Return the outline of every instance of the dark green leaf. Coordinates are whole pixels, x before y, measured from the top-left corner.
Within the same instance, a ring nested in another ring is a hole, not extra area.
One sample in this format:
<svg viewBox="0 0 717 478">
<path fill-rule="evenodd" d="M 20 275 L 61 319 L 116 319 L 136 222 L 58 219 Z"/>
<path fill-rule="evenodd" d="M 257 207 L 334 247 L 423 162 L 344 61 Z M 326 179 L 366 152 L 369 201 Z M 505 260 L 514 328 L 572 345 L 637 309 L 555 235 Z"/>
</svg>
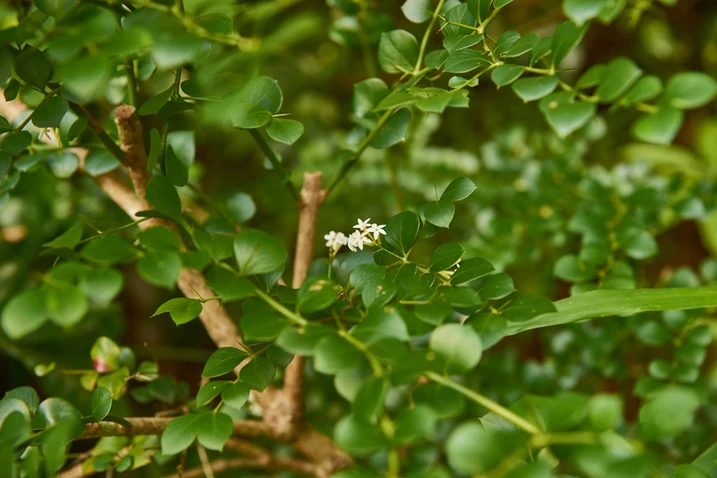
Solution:
<svg viewBox="0 0 717 478">
<path fill-rule="evenodd" d="M 92 415 L 95 422 L 98 422 L 104 419 L 109 413 L 112 407 L 113 400 L 112 397 L 112 393 L 107 389 L 99 386 L 94 392 L 92 398 Z"/>
<path fill-rule="evenodd" d="M 164 313 L 169 312 L 172 319 L 176 325 L 180 325 L 189 322 L 198 316 L 202 311 L 202 303 L 198 299 L 180 298 L 174 298 L 162 304 L 154 313 L 151 317 Z"/>
<path fill-rule="evenodd" d="M 468 178 L 463 177 L 453 180 L 446 188 L 440 198 L 441 200 L 454 201 L 459 201 L 468 197 L 477 189 L 473 181 Z"/>
<path fill-rule="evenodd" d="M 53 96 L 35 110 L 32 116 L 32 120 L 34 125 L 40 128 L 54 128 L 59 127 L 61 121 L 68 109 L 68 103 L 63 97 L 57 96 Z"/>
<path fill-rule="evenodd" d="M 248 357 L 248 353 L 233 347 L 222 347 L 212 353 L 212 354 L 206 363 L 203 371 L 202 376 L 206 378 L 212 378 L 220 376 L 230 372 L 243 361 Z"/>
<path fill-rule="evenodd" d="M 26 83 L 44 90 L 45 85 L 52 77 L 53 73 L 53 69 L 47 57 L 42 51 L 30 46 L 26 46 L 15 59 L 13 68 L 17 77 Z"/>
<path fill-rule="evenodd" d="M 410 211 L 405 211 L 389 219 L 386 225 L 386 230 L 387 234 L 385 238 L 386 242 L 393 247 L 404 254 L 408 253 L 418 237 L 418 233 L 420 229 L 420 219 L 416 214 Z"/>
<path fill-rule="evenodd" d="M 155 175 L 148 181 L 146 192 L 146 198 L 153 207 L 158 211 L 170 217 L 180 217 L 182 210 L 180 198 L 172 182 L 164 176 L 160 175 Z"/>
<path fill-rule="evenodd" d="M 398 73 L 404 71 L 412 71 L 418 59 L 418 44 L 414 36 L 410 33 L 404 30 L 395 30 L 382 33 L 379 45 L 379 63 L 383 70 L 389 73 Z"/>
<path fill-rule="evenodd" d="M 234 238 L 234 251 L 241 275 L 251 275 L 267 273 L 279 270 L 283 267 L 287 257 L 287 251 L 281 242 L 273 236 L 259 230 L 253 229 L 244 229 Z"/>
<path fill-rule="evenodd" d="M 371 140 L 370 144 L 373 148 L 380 149 L 387 148 L 404 140 L 406 132 L 411 120 L 411 114 L 409 110 L 404 108 L 399 110 L 390 117 L 377 131 Z"/>
<path fill-rule="evenodd" d="M 255 357 L 245 366 L 241 370 L 239 376 L 240 381 L 246 384 L 251 388 L 255 390 L 262 391 L 270 384 L 274 377 L 275 371 L 275 366 L 269 359 L 262 357 Z"/>
</svg>

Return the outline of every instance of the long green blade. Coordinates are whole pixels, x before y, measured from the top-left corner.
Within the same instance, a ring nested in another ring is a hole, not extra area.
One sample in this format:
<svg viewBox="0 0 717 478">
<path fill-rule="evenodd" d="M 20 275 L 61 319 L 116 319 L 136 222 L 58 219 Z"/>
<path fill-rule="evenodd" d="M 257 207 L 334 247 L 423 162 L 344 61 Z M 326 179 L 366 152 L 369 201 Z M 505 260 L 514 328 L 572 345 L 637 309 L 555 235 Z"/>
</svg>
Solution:
<svg viewBox="0 0 717 478">
<path fill-rule="evenodd" d="M 576 322 L 601 317 L 630 315 L 638 312 L 672 310 L 681 310 L 708 307 L 717 307 L 717 287 L 711 287 L 649 289 L 619 290 L 599 290 L 585 293 L 555 302 L 557 312 L 540 315 L 524 322 L 511 324 L 506 332 L 511 335 L 528 330 Z"/>
</svg>

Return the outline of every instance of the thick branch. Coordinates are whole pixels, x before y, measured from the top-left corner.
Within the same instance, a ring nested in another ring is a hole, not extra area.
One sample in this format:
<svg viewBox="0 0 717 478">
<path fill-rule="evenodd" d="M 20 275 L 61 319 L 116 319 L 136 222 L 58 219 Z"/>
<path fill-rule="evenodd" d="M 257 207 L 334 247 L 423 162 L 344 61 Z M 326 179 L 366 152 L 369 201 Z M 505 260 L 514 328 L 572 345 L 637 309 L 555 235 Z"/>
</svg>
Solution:
<svg viewBox="0 0 717 478">
<path fill-rule="evenodd" d="M 123 105 L 116 108 L 114 112 L 115 122 L 119 136 L 121 149 L 125 152 L 126 156 L 125 164 L 127 168 L 135 190 L 139 197 L 144 198 L 147 184 L 151 174 L 147 171 L 147 157 L 142 132 L 142 127 L 136 114 L 136 110 L 133 106 Z"/>
<path fill-rule="evenodd" d="M 89 423 L 85 425 L 85 432 L 76 439 L 84 439 L 90 439 L 103 437 L 120 436 L 160 435 L 167 426 L 174 419 L 170 417 L 131 417 L 125 419 L 132 425 L 129 428 L 117 423 L 104 421 L 95 423 Z M 252 420 L 234 420 L 234 434 L 239 436 L 251 438 L 265 436 L 272 436 L 269 429 L 263 422 Z"/>
<path fill-rule="evenodd" d="M 233 469 L 250 468 L 263 469 L 269 472 L 290 471 L 312 476 L 322 476 L 317 473 L 315 464 L 301 460 L 292 458 L 274 458 L 270 456 L 263 456 L 261 457 L 246 458 L 224 459 L 217 460 L 211 463 L 211 468 L 214 473 L 219 473 Z M 165 478 L 196 478 L 206 476 L 203 467 L 198 467 L 193 469 L 184 471 L 181 475 L 175 474 L 166 476 Z"/>
</svg>

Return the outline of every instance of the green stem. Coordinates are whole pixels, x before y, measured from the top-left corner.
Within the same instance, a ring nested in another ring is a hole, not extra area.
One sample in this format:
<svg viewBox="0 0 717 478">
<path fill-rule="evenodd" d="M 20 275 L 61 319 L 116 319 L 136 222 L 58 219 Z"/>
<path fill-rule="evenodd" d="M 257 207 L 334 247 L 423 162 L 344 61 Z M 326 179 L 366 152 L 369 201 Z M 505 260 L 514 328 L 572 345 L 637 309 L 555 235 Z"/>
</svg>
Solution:
<svg viewBox="0 0 717 478">
<path fill-rule="evenodd" d="M 286 308 L 281 304 L 274 299 L 269 295 L 259 288 L 255 288 L 255 294 L 275 310 L 284 316 L 291 321 L 300 326 L 304 326 L 308 325 L 308 321 L 302 317 Z"/>
<path fill-rule="evenodd" d="M 331 183 L 327 189 L 326 195 L 328 195 L 355 165 L 364 151 L 369 145 L 371 141 L 377 132 L 388 120 L 396 108 L 390 108 L 379 119 L 376 125 L 367 135 L 362 141 L 359 146 L 353 157 L 344 163 L 334 180 Z"/>
<path fill-rule="evenodd" d="M 124 164 L 126 160 L 126 155 L 119 146 L 99 124 L 95 118 L 81 105 L 72 102 L 68 102 L 70 109 L 78 116 L 87 116 L 89 125 L 91 130 L 115 158 L 119 161 Z"/>
<path fill-rule="evenodd" d="M 498 8 L 495 8 L 491 14 L 478 26 L 478 32 L 480 33 L 484 33 L 487 27 L 502 9 L 502 7 Z"/>
<path fill-rule="evenodd" d="M 437 7 L 434 11 L 430 21 L 422 39 L 417 60 L 414 69 L 414 75 L 418 73 L 423 60 L 429 37 L 442 8 L 445 0 L 439 0 Z"/>
<path fill-rule="evenodd" d="M 348 331 L 342 329 L 342 330 L 337 331 L 337 334 L 348 342 L 365 355 L 369 362 L 373 370 L 374 376 L 379 377 L 384 375 L 384 371 L 382 366 L 369 350 L 365 344 L 358 340 L 347 332 Z"/>
<path fill-rule="evenodd" d="M 275 171 L 276 171 L 282 175 L 284 184 L 294 200 L 298 203 L 301 202 L 301 196 L 291 180 L 290 176 L 281 163 L 279 159 L 266 141 L 257 129 L 248 129 L 249 132 L 254 140 L 263 152 L 272 165 Z"/>
<path fill-rule="evenodd" d="M 542 432 L 534 425 L 510 410 L 482 395 L 459 384 L 448 378 L 433 372 L 427 372 L 424 374 L 428 379 L 453 389 L 464 395 L 476 403 L 491 411 L 496 415 L 505 419 L 527 432 L 534 435 Z"/>
<path fill-rule="evenodd" d="M 127 85 L 128 89 L 128 100 L 130 105 L 137 108 L 138 104 L 138 84 L 137 79 L 135 73 L 134 60 L 130 59 L 125 62 L 124 66 L 127 79 L 128 83 Z"/>
<path fill-rule="evenodd" d="M 150 219 L 149 217 L 146 217 L 118 227 L 117 228 L 105 231 L 99 231 L 99 233 L 93 236 L 85 238 L 76 244 L 79 245 L 100 237 L 118 232 L 128 228 L 132 227 Z"/>
</svg>

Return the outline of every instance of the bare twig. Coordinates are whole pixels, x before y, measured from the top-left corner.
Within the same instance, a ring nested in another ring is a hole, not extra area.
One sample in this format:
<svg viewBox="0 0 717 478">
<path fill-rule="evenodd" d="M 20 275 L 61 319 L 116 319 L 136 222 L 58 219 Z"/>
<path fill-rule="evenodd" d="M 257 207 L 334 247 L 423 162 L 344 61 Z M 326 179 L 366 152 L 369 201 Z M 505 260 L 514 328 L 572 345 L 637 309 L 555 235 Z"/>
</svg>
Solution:
<svg viewBox="0 0 717 478">
<path fill-rule="evenodd" d="M 125 163 L 133 184 L 135 191 L 139 197 L 144 198 L 146 189 L 146 185 L 150 177 L 150 173 L 147 170 L 147 157 L 142 132 L 142 128 L 136 113 L 135 107 L 127 105 L 123 105 L 116 108 L 114 112 L 115 122 L 119 134 L 120 142 L 120 146 L 126 157 Z"/>
<path fill-rule="evenodd" d="M 167 426 L 174 419 L 169 417 L 130 417 L 124 419 L 132 426 L 126 427 L 118 423 L 105 421 L 85 424 L 85 432 L 76 439 L 88 439 L 113 436 L 123 436 L 156 435 L 161 434 Z M 269 427 L 261 421 L 251 420 L 234 420 L 234 434 L 245 437 L 252 438 L 263 436 L 272 437 L 272 433 Z"/>
<path fill-rule="evenodd" d="M 196 446 L 201 463 L 201 467 L 205 477 L 208 478 L 215 478 L 213 470 L 206 451 L 204 447 L 200 444 L 196 442 Z"/>
</svg>

